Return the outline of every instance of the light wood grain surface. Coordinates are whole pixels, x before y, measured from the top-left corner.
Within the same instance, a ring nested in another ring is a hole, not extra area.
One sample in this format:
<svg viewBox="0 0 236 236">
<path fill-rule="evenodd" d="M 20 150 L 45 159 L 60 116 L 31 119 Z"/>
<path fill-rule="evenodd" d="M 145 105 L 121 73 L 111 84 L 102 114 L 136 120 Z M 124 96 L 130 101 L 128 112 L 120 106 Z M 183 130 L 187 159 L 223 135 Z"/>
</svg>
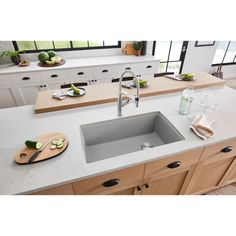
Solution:
<svg viewBox="0 0 236 236">
<path fill-rule="evenodd" d="M 61 110 L 81 107 L 101 104 L 114 102 L 117 100 L 118 88 L 118 83 L 109 83 L 105 84 L 101 84 L 86 86 L 86 95 L 79 97 L 68 97 L 63 100 L 57 100 L 51 97 L 55 90 L 40 91 L 37 98 L 36 104 L 34 109 L 35 113 L 42 113 Z M 196 89 L 200 88 L 204 88 L 216 86 L 220 86 L 224 85 L 224 81 L 205 72 L 196 73 L 196 81 L 177 81 L 164 77 L 158 77 L 149 79 L 150 86 L 146 88 L 140 89 L 140 97 L 144 97 L 153 96 L 170 93 L 179 92 L 183 90 L 186 86 L 191 85 Z M 126 89 L 129 93 L 134 94 L 136 90 L 134 89 Z"/>
<path fill-rule="evenodd" d="M 51 133 L 35 138 L 34 140 L 41 142 L 43 148 L 50 140 L 50 142 L 46 147 L 38 156 L 35 160 L 30 163 L 29 162 L 29 160 L 33 154 L 38 150 L 36 149 L 32 149 L 25 146 L 26 147 L 24 147 L 16 153 L 15 157 L 15 161 L 19 164 L 29 164 L 37 162 L 52 158 L 57 156 L 64 151 L 67 147 L 69 143 L 67 136 L 61 133 Z M 58 149 L 57 148 L 53 150 L 50 149 L 51 143 L 54 139 L 59 139 L 57 138 L 61 138 L 65 139 L 64 144 L 62 148 Z"/>
</svg>

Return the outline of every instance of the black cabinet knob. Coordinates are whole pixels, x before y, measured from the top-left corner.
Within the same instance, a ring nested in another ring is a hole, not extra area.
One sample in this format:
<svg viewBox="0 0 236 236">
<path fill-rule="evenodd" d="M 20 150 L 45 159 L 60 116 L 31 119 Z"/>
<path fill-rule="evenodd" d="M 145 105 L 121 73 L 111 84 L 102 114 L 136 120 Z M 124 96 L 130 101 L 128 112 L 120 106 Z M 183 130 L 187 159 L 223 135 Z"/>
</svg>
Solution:
<svg viewBox="0 0 236 236">
<path fill-rule="evenodd" d="M 78 72 L 77 75 L 83 75 L 85 73 L 83 72 Z"/>
<path fill-rule="evenodd" d="M 52 74 L 51 77 L 54 78 L 59 76 L 56 74 Z"/>
<path fill-rule="evenodd" d="M 146 68 L 153 68 L 151 67 L 153 66 L 150 65 L 146 66 Z"/>
<path fill-rule="evenodd" d="M 102 185 L 105 187 L 111 187 L 117 185 L 120 181 L 120 179 L 112 179 L 110 180 L 109 180 L 103 183 Z"/>
<path fill-rule="evenodd" d="M 101 73 L 107 73 L 109 71 L 106 69 L 101 71 L 103 72 Z"/>
<path fill-rule="evenodd" d="M 145 188 L 149 188 L 149 184 L 146 183 L 144 184 Z"/>
<path fill-rule="evenodd" d="M 140 191 L 143 189 L 139 186 L 137 186 L 137 190 Z"/>
<path fill-rule="evenodd" d="M 30 77 L 23 77 L 22 80 L 30 80 Z"/>
<path fill-rule="evenodd" d="M 181 164 L 181 162 L 179 161 L 175 161 L 177 162 L 173 162 L 167 165 L 167 167 L 171 169 L 176 168 L 178 168 Z"/>
<path fill-rule="evenodd" d="M 233 146 L 229 146 L 224 148 L 221 150 L 221 152 L 226 153 L 231 152 L 233 148 L 231 147 Z"/>
<path fill-rule="evenodd" d="M 125 68 L 125 70 L 132 70 L 130 69 L 132 68 L 129 67 Z"/>
</svg>

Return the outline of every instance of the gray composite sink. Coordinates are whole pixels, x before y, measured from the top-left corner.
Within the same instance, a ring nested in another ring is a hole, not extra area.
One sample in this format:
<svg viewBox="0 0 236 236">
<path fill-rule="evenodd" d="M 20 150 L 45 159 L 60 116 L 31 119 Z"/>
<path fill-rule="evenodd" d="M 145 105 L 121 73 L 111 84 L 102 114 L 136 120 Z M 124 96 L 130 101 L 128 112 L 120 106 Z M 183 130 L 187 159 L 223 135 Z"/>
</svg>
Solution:
<svg viewBox="0 0 236 236">
<path fill-rule="evenodd" d="M 81 125 L 81 134 L 85 152 L 87 164 L 89 163 L 121 155 L 143 150 L 146 146 L 155 147 L 183 140 L 184 138 L 178 131 L 165 117 L 161 112 L 153 112 L 144 114 L 121 118 L 105 121 L 83 125 Z"/>
</svg>

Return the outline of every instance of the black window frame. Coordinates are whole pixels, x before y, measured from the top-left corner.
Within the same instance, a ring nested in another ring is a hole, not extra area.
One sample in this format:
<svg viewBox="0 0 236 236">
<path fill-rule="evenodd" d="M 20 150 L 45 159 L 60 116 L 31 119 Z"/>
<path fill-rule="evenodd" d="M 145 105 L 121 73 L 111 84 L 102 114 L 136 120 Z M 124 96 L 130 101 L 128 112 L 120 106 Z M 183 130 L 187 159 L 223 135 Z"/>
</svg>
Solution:
<svg viewBox="0 0 236 236">
<path fill-rule="evenodd" d="M 72 41 L 69 41 L 71 47 L 69 48 L 55 48 L 54 41 L 52 39 L 52 43 L 54 47 L 54 48 L 44 49 L 28 50 L 24 50 L 24 53 L 38 53 L 42 51 L 47 51 L 52 50 L 57 52 L 64 51 L 71 51 L 86 50 L 103 49 L 121 48 L 121 40 L 120 42 L 119 40 L 117 45 L 111 45 L 105 46 L 104 43 L 104 39 L 103 42 L 103 46 L 95 46 L 89 47 L 89 41 L 87 41 L 88 45 L 88 47 L 75 47 L 74 49 Z M 15 51 L 18 51 L 19 49 L 18 44 L 17 46 L 17 41 L 12 41 Z M 37 48 L 36 44 L 35 42 L 35 47 Z"/>
<path fill-rule="evenodd" d="M 166 68 L 165 72 L 160 72 L 163 73 L 168 73 L 167 68 L 168 70 L 168 64 L 174 62 L 181 62 L 180 68 L 179 71 L 180 75 L 182 72 L 183 66 L 186 53 L 188 46 L 188 42 L 190 41 L 183 41 L 182 47 L 179 60 L 171 60 L 171 61 L 169 60 L 172 46 L 173 39 L 172 41 L 171 39 L 169 48 L 168 52 L 168 56 L 166 61 L 160 61 L 160 63 L 166 63 Z M 154 41 L 153 44 L 152 54 L 154 57 L 155 53 L 156 45 L 156 41 Z"/>
<path fill-rule="evenodd" d="M 233 62 L 230 62 L 224 63 L 224 60 L 228 51 L 231 41 L 228 41 L 228 44 L 225 51 L 223 58 L 221 63 L 216 63 L 212 64 L 212 67 L 216 66 L 220 66 L 235 65 L 236 63 L 236 52 L 235 54 Z"/>
</svg>

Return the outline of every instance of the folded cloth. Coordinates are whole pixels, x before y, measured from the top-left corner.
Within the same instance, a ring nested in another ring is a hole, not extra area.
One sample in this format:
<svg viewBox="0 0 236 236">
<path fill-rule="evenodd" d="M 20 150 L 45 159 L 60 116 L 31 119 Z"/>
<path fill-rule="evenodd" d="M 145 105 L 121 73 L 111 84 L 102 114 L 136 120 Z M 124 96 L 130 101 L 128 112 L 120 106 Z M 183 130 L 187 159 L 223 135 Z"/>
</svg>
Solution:
<svg viewBox="0 0 236 236">
<path fill-rule="evenodd" d="M 67 95 L 64 90 L 57 90 L 59 91 L 55 91 L 52 96 L 53 98 L 61 100 L 65 99 Z"/>
<path fill-rule="evenodd" d="M 212 130 L 211 125 L 214 121 L 215 120 L 211 120 L 207 119 L 205 115 L 203 114 L 198 114 L 194 119 L 190 127 L 196 134 L 197 135 L 201 138 L 205 140 L 206 139 L 210 137 L 214 134 L 213 129 Z"/>
</svg>

